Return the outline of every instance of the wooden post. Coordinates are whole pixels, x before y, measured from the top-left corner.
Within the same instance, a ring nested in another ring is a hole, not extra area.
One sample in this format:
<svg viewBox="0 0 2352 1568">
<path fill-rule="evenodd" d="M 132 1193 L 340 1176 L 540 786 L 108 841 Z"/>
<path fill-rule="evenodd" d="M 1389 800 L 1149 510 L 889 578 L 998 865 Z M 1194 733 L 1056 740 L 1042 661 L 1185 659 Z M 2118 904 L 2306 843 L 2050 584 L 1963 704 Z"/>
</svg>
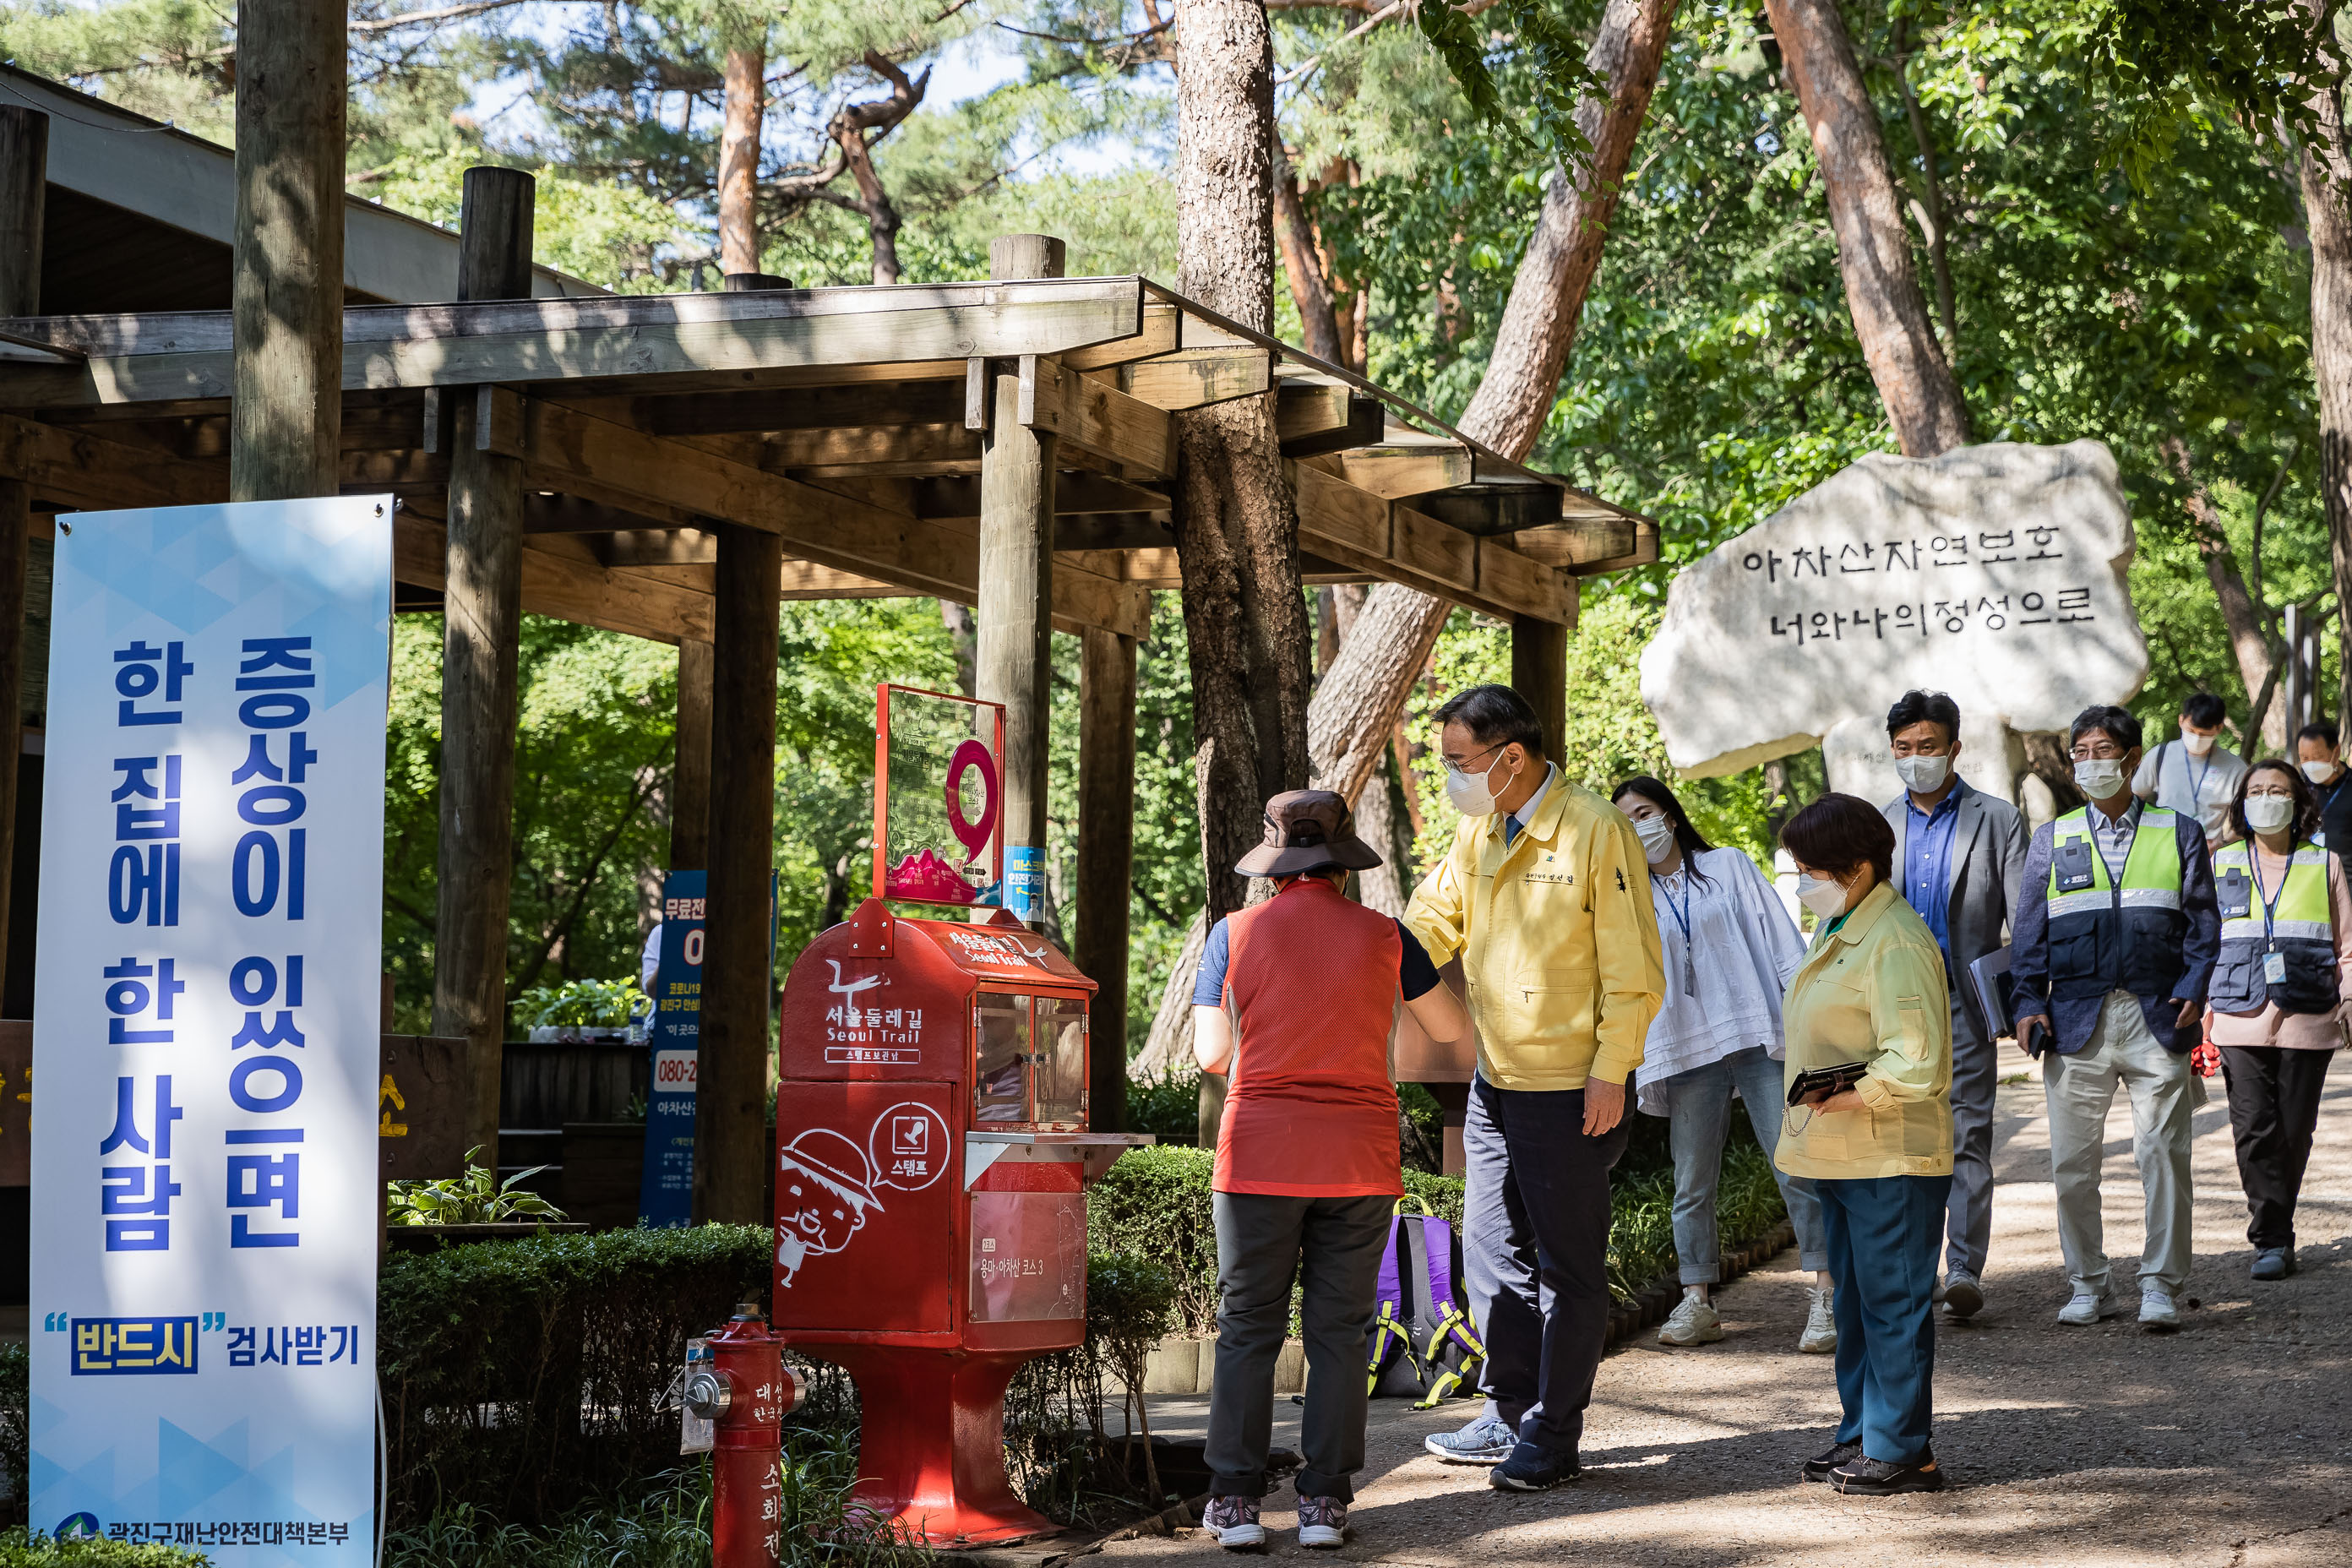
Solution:
<svg viewBox="0 0 2352 1568">
<path fill-rule="evenodd" d="M 1514 619 L 1511 635 L 1512 685 L 1535 709 L 1543 727 L 1547 760 L 1562 762 L 1564 742 L 1567 626 L 1521 615 Z"/>
<path fill-rule="evenodd" d="M 1055 526 L 1055 438 L 1020 421 L 1021 375 L 994 374 L 982 460 L 975 694 L 1006 706 L 1003 826 L 1009 900 L 1015 858 L 1022 849 L 1043 850 L 1046 827 L 1052 561 Z M 991 241 L 992 279 L 1062 276 L 1066 250 L 1063 241 L 1043 235 L 1012 235 Z"/>
<path fill-rule="evenodd" d="M 671 826 L 669 864 L 671 869 L 709 869 L 709 823 L 712 759 L 713 644 L 688 638 L 678 645 L 676 753 L 670 796 Z"/>
<path fill-rule="evenodd" d="M 772 866 L 778 646 L 782 547 L 778 536 L 738 525 L 719 524 L 716 576 L 706 935 L 697 1103 L 696 1215 L 698 1222 L 762 1223 L 769 1005 L 772 988 L 769 894 Z"/>
<path fill-rule="evenodd" d="M 1091 1016 L 1089 1081 L 1091 1129 L 1119 1131 L 1126 1127 L 1126 1048 L 1136 744 L 1137 643 L 1134 637 L 1089 626 L 1082 635 L 1080 708 L 1076 913 L 1072 956 L 1079 970 L 1100 985 Z"/>
<path fill-rule="evenodd" d="M 21 689 L 30 524 L 31 488 L 20 479 L 0 479 L 0 985 L 5 984 L 22 738 Z M 0 105 L 0 317 L 39 315 L 48 116 L 17 104 Z"/>
<path fill-rule="evenodd" d="M 435 965 L 434 1034 L 467 1040 L 471 1097 L 467 1144 L 483 1148 L 482 1163 L 497 1167 L 508 946 L 525 479 L 519 461 L 484 449 L 476 433 L 491 388 L 455 399 L 446 528 L 438 900 Z M 534 180 L 520 170 L 476 167 L 465 172 L 458 280 L 460 300 L 529 296 Z"/>
<path fill-rule="evenodd" d="M 275 500 L 336 494 L 341 403 L 347 12 L 346 0 L 239 0 L 237 14 L 233 308 L 235 345 L 230 421 L 230 494 L 233 500 Z"/>
</svg>

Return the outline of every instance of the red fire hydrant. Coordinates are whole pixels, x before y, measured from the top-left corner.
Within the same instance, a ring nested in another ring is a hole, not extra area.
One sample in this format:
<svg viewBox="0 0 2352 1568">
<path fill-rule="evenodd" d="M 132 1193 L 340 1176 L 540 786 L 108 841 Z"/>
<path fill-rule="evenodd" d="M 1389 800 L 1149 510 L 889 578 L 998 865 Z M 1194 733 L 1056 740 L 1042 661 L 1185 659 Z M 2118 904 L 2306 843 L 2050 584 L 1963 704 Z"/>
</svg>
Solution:
<svg viewBox="0 0 2352 1568">
<path fill-rule="evenodd" d="M 726 1326 L 709 1337 L 712 1364 L 688 1376 L 683 1401 L 689 1415 L 714 1423 L 712 1534 L 714 1568 L 777 1568 L 781 1556 L 781 1421 L 800 1405 L 803 1391 L 798 1375 L 781 1363 L 782 1340 L 771 1334 L 758 1304 L 746 1302 Z"/>
</svg>

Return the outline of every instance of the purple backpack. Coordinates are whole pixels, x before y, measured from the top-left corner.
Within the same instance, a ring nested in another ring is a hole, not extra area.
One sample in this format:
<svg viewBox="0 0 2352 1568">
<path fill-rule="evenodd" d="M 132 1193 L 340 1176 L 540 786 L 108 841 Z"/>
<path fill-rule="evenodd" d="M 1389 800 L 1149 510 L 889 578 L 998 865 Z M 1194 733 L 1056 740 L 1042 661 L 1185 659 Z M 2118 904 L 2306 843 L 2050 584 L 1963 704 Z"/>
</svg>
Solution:
<svg viewBox="0 0 2352 1568">
<path fill-rule="evenodd" d="M 1471 1370 L 1486 1357 L 1461 1289 L 1462 1252 L 1454 1226 L 1417 1200 L 1400 1200 L 1380 1268 L 1374 1325 L 1368 1355 L 1368 1387 L 1374 1397 L 1410 1397 L 1424 1409 L 1459 1391 L 1475 1392 Z M 1405 1214 L 1407 1201 L 1419 1203 L 1420 1215 Z"/>
</svg>

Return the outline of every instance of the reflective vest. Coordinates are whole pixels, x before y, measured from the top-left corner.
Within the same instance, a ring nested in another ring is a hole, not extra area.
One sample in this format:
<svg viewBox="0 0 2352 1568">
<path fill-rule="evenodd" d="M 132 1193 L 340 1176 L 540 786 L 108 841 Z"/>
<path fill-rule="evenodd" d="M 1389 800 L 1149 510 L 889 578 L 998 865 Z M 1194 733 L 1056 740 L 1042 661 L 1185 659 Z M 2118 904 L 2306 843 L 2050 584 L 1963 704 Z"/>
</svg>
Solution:
<svg viewBox="0 0 2352 1568">
<path fill-rule="evenodd" d="M 2181 952 L 2188 927 L 2181 908 L 2182 874 L 2174 812 L 2149 805 L 2144 808 L 2118 883 L 2113 879 L 2090 827 L 2088 806 L 2061 817 L 2053 824 L 2050 880 L 2046 889 L 2050 990 L 2053 997 L 2094 997 L 2122 989 L 2144 999 L 2171 996 L 2186 970 Z"/>
<path fill-rule="evenodd" d="M 2293 850 L 2283 885 L 2262 886 L 2255 879 L 2251 846 L 2242 841 L 2220 850 L 2213 860 L 2221 918 L 2220 952 L 2209 994 L 2211 1005 L 2221 1013 L 2256 1013 L 2269 1001 L 2289 1014 L 2324 1014 L 2333 1010 L 2338 1000 L 2338 974 L 2327 882 L 2328 851 L 2305 843 Z M 2264 894 L 2274 900 L 2265 911 Z"/>
</svg>

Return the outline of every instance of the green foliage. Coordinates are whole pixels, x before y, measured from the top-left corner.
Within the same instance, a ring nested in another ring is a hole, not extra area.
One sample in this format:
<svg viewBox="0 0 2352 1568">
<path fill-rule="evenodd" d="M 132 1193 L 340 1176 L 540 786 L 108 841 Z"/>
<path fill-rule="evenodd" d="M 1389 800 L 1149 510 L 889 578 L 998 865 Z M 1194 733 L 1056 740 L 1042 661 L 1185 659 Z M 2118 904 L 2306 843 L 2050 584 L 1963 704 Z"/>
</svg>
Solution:
<svg viewBox="0 0 2352 1568">
<path fill-rule="evenodd" d="M 626 1026 L 638 1004 L 648 999 L 634 976 L 610 981 L 586 979 L 569 981 L 554 986 L 536 986 L 523 992 L 511 1005 L 510 1012 L 518 1027 L 562 1026 L 618 1028 Z"/>
<path fill-rule="evenodd" d="M 1199 1125 L 1199 1098 L 1202 1078 L 1198 1071 L 1180 1072 L 1171 1068 L 1156 1079 L 1142 1082 L 1130 1077 L 1127 1089 L 1127 1114 L 1129 1131 L 1154 1135 L 1161 1147 L 1192 1145 L 1197 1142 Z"/>
<path fill-rule="evenodd" d="M 0 1533 L 0 1568 L 207 1568 L 212 1560 L 205 1554 L 166 1544 L 135 1544 L 101 1538 L 52 1538 L 45 1534 L 31 1534 L 22 1526 Z"/>
<path fill-rule="evenodd" d="M 387 1224 L 397 1226 L 465 1225 L 534 1220 L 562 1222 L 565 1215 L 536 1193 L 518 1186 L 548 1167 L 539 1166 L 521 1171 L 499 1183 L 494 1170 L 474 1162 L 482 1150 L 478 1145 L 467 1152 L 465 1174 L 455 1178 L 404 1179 L 387 1182 Z"/>
<path fill-rule="evenodd" d="M 1096 1254 L 1090 1257 L 1087 1273 L 1087 1339 L 1118 1373 L 1122 1384 L 1130 1389 L 1142 1386 L 1144 1363 L 1151 1348 L 1170 1331 L 1176 1301 L 1176 1280 L 1165 1264 L 1132 1253 Z"/>
<path fill-rule="evenodd" d="M 1586 64 L 1587 39 L 1597 17 L 1594 8 L 1579 5 L 1575 15 L 1559 0 L 1498 0 L 1472 8 L 1459 8 L 1444 0 L 1431 0 L 1413 13 L 1423 37 L 1449 68 L 1486 127 L 1518 142 L 1533 132 L 1537 143 L 1573 167 L 1591 156 L 1591 146 L 1573 117 L 1579 98 L 1587 91 L 1607 92 L 1608 82 Z M 1509 58 L 1515 92 L 1507 96 L 1496 68 L 1498 41 Z"/>
<path fill-rule="evenodd" d="M 0 1479 L 6 1482 L 9 1497 L 19 1500 L 28 1497 L 29 1433 L 29 1356 L 26 1345 L 21 1339 L 0 1342 Z"/>
</svg>

